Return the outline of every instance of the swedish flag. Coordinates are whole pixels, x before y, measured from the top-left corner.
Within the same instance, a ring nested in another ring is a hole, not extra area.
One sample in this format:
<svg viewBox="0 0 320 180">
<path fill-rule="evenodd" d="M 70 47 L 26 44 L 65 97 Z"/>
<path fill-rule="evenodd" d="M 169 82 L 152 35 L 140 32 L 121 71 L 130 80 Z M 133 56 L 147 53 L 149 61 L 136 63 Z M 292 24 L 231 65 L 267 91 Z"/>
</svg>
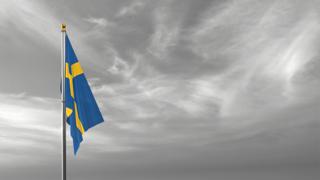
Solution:
<svg viewBox="0 0 320 180">
<path fill-rule="evenodd" d="M 67 123 L 70 125 L 70 129 L 71 135 L 73 139 L 74 153 L 76 154 L 83 139 L 83 135 L 87 130 L 96 125 L 104 121 L 87 81 L 82 68 L 75 54 L 70 41 L 67 35 L 65 35 L 65 69 L 66 67 L 65 76 L 65 99 Z"/>
</svg>

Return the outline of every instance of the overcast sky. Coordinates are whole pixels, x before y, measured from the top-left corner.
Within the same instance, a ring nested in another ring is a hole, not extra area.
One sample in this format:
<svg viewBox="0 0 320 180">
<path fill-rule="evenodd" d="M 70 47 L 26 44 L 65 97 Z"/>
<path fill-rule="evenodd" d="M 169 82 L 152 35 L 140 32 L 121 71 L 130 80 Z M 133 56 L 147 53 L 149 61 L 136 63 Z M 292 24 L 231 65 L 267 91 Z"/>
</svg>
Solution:
<svg viewBox="0 0 320 180">
<path fill-rule="evenodd" d="M 320 8 L 320 0 L 144 0 L 0 0 L 0 180 L 55 180 L 60 178 L 61 135 L 61 105 L 59 100 L 60 66 L 60 22 L 66 22 L 69 36 L 103 114 L 105 122 L 86 133 L 77 156 L 73 155 L 71 138 L 68 133 L 68 179 L 73 180 L 223 180 L 268 180 L 273 179 L 314 180 L 319 178 L 320 158 Z"/>
</svg>

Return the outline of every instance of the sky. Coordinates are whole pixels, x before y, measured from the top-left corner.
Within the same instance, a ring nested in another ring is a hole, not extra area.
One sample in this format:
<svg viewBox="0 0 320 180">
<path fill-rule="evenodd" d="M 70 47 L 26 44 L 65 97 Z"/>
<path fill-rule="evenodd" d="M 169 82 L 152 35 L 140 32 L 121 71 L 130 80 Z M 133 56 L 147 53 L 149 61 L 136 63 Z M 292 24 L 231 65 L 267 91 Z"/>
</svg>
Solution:
<svg viewBox="0 0 320 180">
<path fill-rule="evenodd" d="M 60 48 L 61 44 L 60 23 L 66 23 L 69 36 L 106 122 L 86 132 L 77 156 L 73 156 L 72 141 L 68 130 L 67 135 L 67 177 L 71 180 L 181 180 L 265 180 L 302 180 L 314 180 L 319 178 L 320 158 L 320 123 L 320 0 L 196 0 L 130 0 L 55 0 L 0 0 L 0 179 L 13 180 L 52 180 L 60 178 L 61 168 L 61 107 L 59 86 L 60 82 Z"/>
</svg>

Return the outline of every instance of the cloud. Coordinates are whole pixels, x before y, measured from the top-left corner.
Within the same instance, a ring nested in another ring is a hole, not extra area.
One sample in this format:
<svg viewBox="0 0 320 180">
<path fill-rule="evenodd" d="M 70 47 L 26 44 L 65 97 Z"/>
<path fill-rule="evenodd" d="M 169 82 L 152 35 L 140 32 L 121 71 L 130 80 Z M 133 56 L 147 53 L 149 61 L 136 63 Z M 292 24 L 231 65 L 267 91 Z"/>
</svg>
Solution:
<svg viewBox="0 0 320 180">
<path fill-rule="evenodd" d="M 147 49 L 151 54 L 159 58 L 163 59 L 167 54 L 171 47 L 175 46 L 177 42 L 179 35 L 179 25 L 174 23 L 171 23 L 171 20 L 169 15 L 168 10 L 166 7 L 162 7 L 157 9 L 154 14 L 154 31 L 150 38 L 150 44 L 148 48 Z"/>
<path fill-rule="evenodd" d="M 12 25 L 20 27 L 19 30 L 29 36 L 33 37 L 37 36 L 42 38 L 50 42 L 50 44 L 56 47 L 59 47 L 56 39 L 59 39 L 59 25 L 61 22 L 46 10 L 46 7 L 41 4 L 34 1 L 27 1 L 19 0 L 11 1 L 1 0 L 0 17 L 2 20 L 0 24 L 5 28 L 10 28 Z"/>
<path fill-rule="evenodd" d="M 295 76 L 304 69 L 304 65 L 313 60 L 317 53 L 311 48 L 318 42 L 317 37 L 319 27 L 313 11 L 301 11 L 297 14 L 291 14 L 298 7 L 294 5 L 283 5 L 282 3 L 274 2 L 253 3 L 253 1 L 230 3 L 226 2 L 220 10 L 213 11 L 216 7 L 204 13 L 204 20 L 192 29 L 190 39 L 193 43 L 193 51 L 209 63 L 218 61 L 225 65 L 222 68 L 220 74 L 208 74 L 201 78 L 208 82 L 211 81 L 213 91 L 217 90 L 224 93 L 217 95 L 221 100 L 221 114 L 247 113 L 256 108 L 266 108 L 274 106 L 290 104 L 295 98 L 292 94 L 298 88 L 296 84 L 292 83 Z M 246 9 L 249 2 L 254 8 Z M 289 21 L 283 21 L 286 17 Z M 303 7 L 306 9 L 310 7 Z"/>
<path fill-rule="evenodd" d="M 111 22 L 110 22 L 106 19 L 102 18 L 98 18 L 91 17 L 84 19 L 84 20 L 95 25 L 99 27 L 103 27 L 112 26 L 115 24 Z"/>
<path fill-rule="evenodd" d="M 291 169 L 306 169 L 318 165 L 318 120 L 320 76 L 319 71 L 319 28 L 316 9 L 311 0 L 300 2 L 278 1 L 257 1 L 251 0 L 241 1 L 173 1 L 149 2 L 136 1 L 125 4 L 119 1 L 92 2 L 89 9 L 86 1 L 69 1 L 70 4 L 50 1 L 42 3 L 35 1 L 16 3 L 4 1 L 0 11 L 0 27 L 12 27 L 14 31 L 4 28 L 0 28 L 2 54 L 9 54 L 2 59 L 6 65 L 2 70 L 5 84 L 2 88 L 13 89 L 16 84 L 22 84 L 16 91 L 24 93 L 14 95 L 0 94 L 0 128 L 1 153 L 7 156 L 0 164 L 9 163 L 11 167 L 4 168 L 14 171 L 16 166 L 25 166 L 26 173 L 31 169 L 49 169 L 59 163 L 60 141 L 60 107 L 58 99 L 59 70 L 58 65 L 59 53 L 49 61 L 53 64 L 41 63 L 49 54 L 37 49 L 33 51 L 21 47 L 19 53 L 6 52 L 7 43 L 11 49 L 19 49 L 21 43 L 26 43 L 29 49 L 38 37 L 46 38 L 44 42 L 52 45 L 60 42 L 57 18 L 66 19 L 70 28 L 69 34 L 75 50 L 82 65 L 106 122 L 87 132 L 77 158 L 72 155 L 71 139 L 68 135 L 68 158 L 70 176 L 89 179 L 100 179 L 107 174 L 116 179 L 139 179 L 137 173 L 155 179 L 154 174 L 159 174 L 159 179 L 200 178 L 206 174 L 211 179 L 217 177 L 211 173 L 226 171 L 234 172 L 240 170 L 251 173 L 256 170 Z M 40 92 L 52 92 L 56 98 L 41 97 Z M 33 26 L 43 25 L 48 34 L 41 31 Z M 27 75 L 34 72 L 37 78 L 26 79 Z M 15 32 L 19 41 L 10 43 Z M 8 80 L 7 69 L 15 71 Z M 29 94 L 28 88 L 34 90 L 36 97 Z M 41 89 L 47 84 L 51 83 L 53 88 Z M 21 64 L 21 59 L 26 60 L 30 65 Z M 11 16 L 15 21 L 13 26 L 9 21 Z M 16 55 L 19 61 L 13 61 L 12 55 Z M 33 164 L 28 169 L 27 164 L 32 160 Z M 46 19 L 53 23 L 46 26 Z M 38 86 L 34 88 L 32 82 L 37 82 Z M 21 34 L 25 35 L 29 38 L 20 38 Z M 42 55 L 32 57 L 28 54 Z M 95 171 L 90 173 L 89 166 Z M 187 176 L 186 171 L 194 176 Z"/>
<path fill-rule="evenodd" d="M 22 41 L 18 38 L 21 34 L 25 35 L 32 40 L 32 43 L 38 43 L 47 45 L 54 49 L 52 51 L 56 52 L 60 47 L 60 23 L 67 23 L 68 28 L 68 32 L 74 48 L 84 64 L 88 61 L 89 68 L 96 67 L 96 68 L 100 67 L 94 59 L 101 59 L 102 54 L 97 51 L 93 46 L 88 44 L 88 41 L 104 37 L 106 26 L 114 26 L 114 23 L 110 22 L 105 18 L 97 18 L 91 17 L 87 18 L 81 17 L 80 19 L 96 25 L 88 30 L 87 28 L 83 29 L 81 25 L 77 24 L 77 19 L 72 16 L 68 17 L 63 17 L 56 11 L 47 7 L 45 2 L 41 2 L 36 0 L 30 1 L 17 0 L 15 1 L 9 1 L 1 0 L 0 16 L 3 20 L 0 25 L 7 29 L 7 31 L 1 33 L 12 41 Z M 17 31 L 19 33 L 12 34 L 12 33 Z M 81 52 L 77 50 L 81 48 Z M 70 11 L 71 15 L 74 12 Z M 24 42 L 20 43 L 24 45 Z"/>
<path fill-rule="evenodd" d="M 1 121 L 0 126 L 2 130 L 0 134 L 0 141 L 2 145 L 0 149 L 1 153 L 6 154 L 6 159 L 0 163 L 1 164 L 5 163 L 8 166 L 16 166 L 37 165 L 43 163 L 42 156 L 49 155 L 49 159 L 52 161 L 52 156 L 56 156 L 59 152 L 61 132 L 61 107 L 60 100 L 56 99 L 39 97 L 34 97 L 21 94 L 0 94 L 0 110 L 1 108 L 0 117 Z M 104 152 L 118 152 L 131 150 L 131 147 L 127 145 L 121 145 L 114 141 L 114 137 L 107 137 L 97 131 L 93 132 L 87 132 L 85 135 L 83 144 L 87 144 L 89 146 L 101 146 L 106 147 L 106 143 L 109 148 L 104 150 Z M 69 128 L 67 128 L 68 149 L 72 150 L 71 145 L 71 139 L 69 133 Z M 20 159 L 24 159 L 27 162 L 33 162 L 28 164 L 22 163 Z"/>
<path fill-rule="evenodd" d="M 51 98 L 42 98 L 30 97 L 23 95 L 15 95 L 1 94 L 0 97 L 1 101 L 0 106 L 1 111 L 0 114 L 1 123 L 0 124 L 2 131 L 0 135 L 0 140 L 2 145 L 0 149 L 1 152 L 7 155 L 6 161 L 1 161 L 1 163 L 5 163 L 9 166 L 17 166 L 17 161 L 24 159 L 32 164 L 41 162 L 41 159 L 33 158 L 36 154 L 40 155 L 42 151 L 51 155 L 56 153 L 54 151 L 59 135 L 59 119 L 61 119 L 59 113 L 59 101 Z M 22 167 L 25 163 L 21 163 Z"/>
<path fill-rule="evenodd" d="M 146 4 L 141 1 L 134 1 L 134 2 L 126 6 L 122 7 L 116 15 L 116 17 L 119 17 L 130 16 L 135 14 L 143 8 L 144 8 L 145 5 Z"/>
<path fill-rule="evenodd" d="M 108 69 L 109 72 L 113 74 L 122 74 L 126 76 L 130 76 L 132 74 L 129 72 L 129 68 L 130 68 L 127 62 L 122 59 L 116 55 L 114 57 L 114 62 L 112 66 Z"/>
</svg>

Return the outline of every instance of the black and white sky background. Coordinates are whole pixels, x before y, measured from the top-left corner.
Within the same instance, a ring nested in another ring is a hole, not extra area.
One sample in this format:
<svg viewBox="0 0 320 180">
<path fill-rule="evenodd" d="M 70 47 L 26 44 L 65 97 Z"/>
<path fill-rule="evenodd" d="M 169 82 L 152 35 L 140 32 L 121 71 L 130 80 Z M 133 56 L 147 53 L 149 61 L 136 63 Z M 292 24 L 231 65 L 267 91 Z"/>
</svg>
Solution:
<svg viewBox="0 0 320 180">
<path fill-rule="evenodd" d="M 68 136 L 68 179 L 73 180 L 250 180 L 288 179 L 293 180 L 314 180 L 319 178 L 320 158 L 319 124 L 320 110 L 320 0 L 312 0 L 143 0 L 0 0 L 0 180 L 55 180 L 60 178 L 60 103 L 59 99 L 60 63 L 60 23 L 65 22 L 76 53 L 85 71 L 106 122 L 96 127 L 85 134 L 78 156 L 73 155 L 70 136 Z"/>
</svg>

